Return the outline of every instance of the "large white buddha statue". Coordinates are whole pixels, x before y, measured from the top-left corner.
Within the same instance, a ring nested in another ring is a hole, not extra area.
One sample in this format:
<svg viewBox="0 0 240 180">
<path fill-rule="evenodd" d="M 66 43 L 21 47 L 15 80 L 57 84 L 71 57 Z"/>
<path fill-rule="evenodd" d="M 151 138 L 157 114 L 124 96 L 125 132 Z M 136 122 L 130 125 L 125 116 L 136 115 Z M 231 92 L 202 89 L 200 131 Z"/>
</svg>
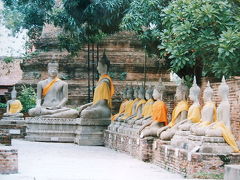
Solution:
<svg viewBox="0 0 240 180">
<path fill-rule="evenodd" d="M 225 79 L 223 76 L 222 81 L 218 89 L 218 95 L 220 96 L 221 100 L 221 101 L 217 109 L 217 118 L 216 122 L 213 123 L 208 126 L 206 132 L 205 136 L 210 137 L 223 137 L 225 140 L 231 147 L 234 153 L 235 152 L 240 152 L 237 144 L 233 135 L 231 131 L 230 118 L 230 104 L 228 98 L 229 92 L 229 88 L 225 81 Z"/>
</svg>

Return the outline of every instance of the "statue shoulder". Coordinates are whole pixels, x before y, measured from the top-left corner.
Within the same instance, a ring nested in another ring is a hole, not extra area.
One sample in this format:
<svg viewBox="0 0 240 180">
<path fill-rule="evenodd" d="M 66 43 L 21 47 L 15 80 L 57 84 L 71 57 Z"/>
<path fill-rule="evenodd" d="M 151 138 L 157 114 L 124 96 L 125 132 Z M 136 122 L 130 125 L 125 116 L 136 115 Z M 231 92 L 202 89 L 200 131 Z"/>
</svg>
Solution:
<svg viewBox="0 0 240 180">
<path fill-rule="evenodd" d="M 104 82 L 108 84 L 109 86 L 110 84 L 110 80 L 107 78 L 103 78 L 101 81 L 101 83 Z"/>
<path fill-rule="evenodd" d="M 64 85 L 68 85 L 68 83 L 60 79 L 59 78 L 58 82 Z"/>
<path fill-rule="evenodd" d="M 47 83 L 47 79 L 43 80 L 42 80 L 37 83 L 37 85 L 41 85 L 41 86 L 46 84 Z"/>
</svg>

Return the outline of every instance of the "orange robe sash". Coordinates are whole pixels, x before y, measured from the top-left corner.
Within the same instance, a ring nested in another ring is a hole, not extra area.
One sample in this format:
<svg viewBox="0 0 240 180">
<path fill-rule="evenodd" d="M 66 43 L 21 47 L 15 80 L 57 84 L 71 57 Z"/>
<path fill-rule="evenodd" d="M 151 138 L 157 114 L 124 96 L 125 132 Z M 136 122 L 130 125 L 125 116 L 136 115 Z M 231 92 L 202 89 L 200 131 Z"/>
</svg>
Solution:
<svg viewBox="0 0 240 180">
<path fill-rule="evenodd" d="M 162 101 L 157 101 L 153 104 L 152 111 L 152 119 L 155 121 L 159 122 L 163 122 L 165 126 L 166 124 L 167 126 L 168 121 L 167 123 L 167 108 L 166 104 Z"/>
<path fill-rule="evenodd" d="M 172 119 L 170 123 L 169 124 L 170 128 L 171 127 L 175 125 L 175 122 L 180 113 L 184 111 L 188 111 L 189 107 L 187 101 L 180 101 L 174 109 L 172 113 Z"/>
<path fill-rule="evenodd" d="M 44 87 L 43 86 L 42 96 L 46 96 L 49 91 L 53 86 L 56 82 L 60 80 L 57 76 L 56 78 L 55 78 L 49 83 Z"/>
</svg>

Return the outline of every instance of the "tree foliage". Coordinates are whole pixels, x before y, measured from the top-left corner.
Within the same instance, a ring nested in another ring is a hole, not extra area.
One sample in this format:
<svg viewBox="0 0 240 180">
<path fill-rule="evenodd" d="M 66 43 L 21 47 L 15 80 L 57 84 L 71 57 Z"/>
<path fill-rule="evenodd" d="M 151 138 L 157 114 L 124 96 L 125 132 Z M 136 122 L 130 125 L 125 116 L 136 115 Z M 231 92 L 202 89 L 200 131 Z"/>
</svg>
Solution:
<svg viewBox="0 0 240 180">
<path fill-rule="evenodd" d="M 137 34 L 139 38 L 146 47 L 149 54 L 157 54 L 158 52 L 157 46 L 158 46 L 161 41 L 160 37 L 160 33 L 163 29 L 161 17 L 161 15 L 163 8 L 167 6 L 169 2 L 169 0 L 134 0 L 130 5 L 130 7 L 128 11 L 124 17 L 121 24 L 121 28 L 124 30 L 133 31 Z"/>
<path fill-rule="evenodd" d="M 232 4 L 224 0 L 179 0 L 170 3 L 163 11 L 162 17 L 164 29 L 161 34 L 162 43 L 158 48 L 163 50 L 162 55 L 168 55 L 171 62 L 171 69 L 181 75 L 184 75 L 193 73 L 201 77 L 203 71 L 205 75 L 213 75 L 217 77 L 224 75 L 232 75 L 234 74 L 232 70 L 223 66 L 229 64 L 239 64 L 239 59 L 235 59 L 235 57 L 239 56 L 239 52 L 232 48 L 230 53 L 229 51 L 233 44 L 237 45 L 236 39 L 238 39 L 239 33 L 235 34 L 240 28 L 239 16 L 235 12 Z M 226 43 L 224 38 L 228 38 L 229 45 Z M 240 73 L 238 70 L 234 73 Z"/>
<path fill-rule="evenodd" d="M 53 0 L 3 0 L 5 6 L 4 15 L 7 26 L 17 32 L 23 28 L 28 29 L 30 37 L 34 39 L 39 35 L 45 23 L 51 23 L 62 28 L 63 30 L 59 37 L 60 41 L 59 48 L 65 48 L 70 52 L 74 54 L 78 52 L 81 47 L 88 42 L 93 43 L 98 42 L 107 35 L 117 32 L 120 30 L 126 30 L 135 32 L 149 53 L 165 59 L 169 68 L 180 76 L 188 79 L 194 74 L 198 76 L 198 79 L 203 75 L 219 77 L 223 75 L 230 76 L 240 74 L 239 66 L 240 51 L 239 47 L 240 39 L 240 17 L 239 0 L 176 0 L 172 1 L 168 0 L 68 0 L 62 0 L 62 3 L 57 3 Z"/>
</svg>

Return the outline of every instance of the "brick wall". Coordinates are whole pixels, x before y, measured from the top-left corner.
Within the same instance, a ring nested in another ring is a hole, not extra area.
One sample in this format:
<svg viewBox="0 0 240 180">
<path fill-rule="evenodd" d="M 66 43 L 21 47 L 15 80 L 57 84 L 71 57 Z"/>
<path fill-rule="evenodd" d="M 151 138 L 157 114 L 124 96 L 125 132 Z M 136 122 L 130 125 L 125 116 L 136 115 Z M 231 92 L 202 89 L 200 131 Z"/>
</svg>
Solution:
<svg viewBox="0 0 240 180">
<path fill-rule="evenodd" d="M 2 144 L 7 145 L 11 145 L 11 138 L 10 134 L 4 133 L 0 131 L 0 146 Z"/>
<path fill-rule="evenodd" d="M 240 141 L 240 77 L 234 77 L 226 81 L 227 85 L 228 83 L 229 89 L 229 100 L 231 107 L 231 125 L 232 131 L 237 141 Z M 219 105 L 220 101 L 220 99 L 218 95 L 217 94 L 218 87 L 220 84 L 220 82 L 211 82 L 214 80 L 209 80 L 214 91 L 213 101 L 216 102 L 217 106 Z M 208 79 L 203 79 L 202 81 L 202 85 L 201 89 L 204 90 Z"/>
<path fill-rule="evenodd" d="M 0 174 L 11 174 L 18 173 L 18 153 L 16 149 L 12 149 L 9 147 L 4 146 L 0 146 Z"/>
</svg>

